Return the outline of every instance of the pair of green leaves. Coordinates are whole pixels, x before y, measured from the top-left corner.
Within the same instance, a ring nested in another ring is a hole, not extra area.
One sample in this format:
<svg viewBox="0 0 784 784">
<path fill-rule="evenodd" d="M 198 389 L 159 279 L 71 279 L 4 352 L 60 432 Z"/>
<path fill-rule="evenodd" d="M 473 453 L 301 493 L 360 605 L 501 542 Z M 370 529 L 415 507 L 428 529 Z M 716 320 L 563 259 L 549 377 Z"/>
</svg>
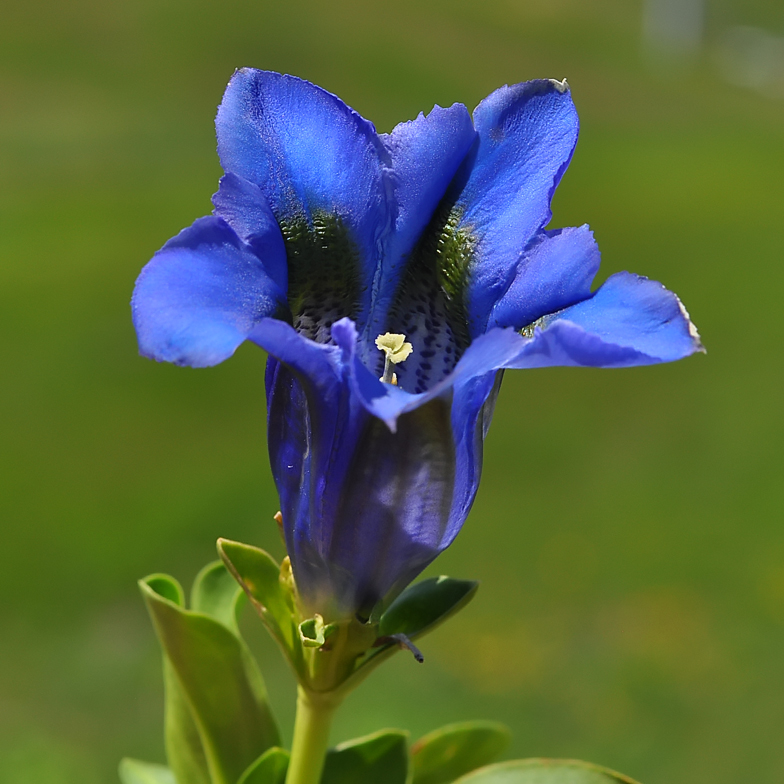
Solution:
<svg viewBox="0 0 784 784">
<path fill-rule="evenodd" d="M 408 748 L 406 732 L 391 730 L 378 732 L 364 738 L 342 744 L 328 753 L 321 784 L 636 784 L 631 779 L 603 768 L 579 761 L 534 759 L 488 765 L 508 747 L 510 735 L 506 727 L 495 722 L 475 721 L 448 725 L 428 734 Z"/>
<path fill-rule="evenodd" d="M 220 561 L 209 565 L 197 576 L 191 595 L 190 609 L 186 609 L 184 593 L 178 582 L 167 575 L 153 575 L 141 580 L 139 584 L 164 653 L 164 677 L 166 692 L 165 731 L 169 769 L 126 759 L 121 768 L 123 781 L 136 783 L 217 784 L 255 784 L 270 780 L 267 768 L 284 769 L 288 753 L 279 748 L 280 736 L 267 699 L 262 675 L 239 633 L 237 618 L 246 596 L 288 658 L 301 683 L 308 676 L 306 658 L 318 654 L 299 622 L 292 577 L 285 561 L 283 570 L 264 550 L 221 539 L 218 549 L 230 573 Z M 470 601 L 476 591 L 477 583 L 446 578 L 436 578 L 421 582 L 402 594 L 375 625 L 362 628 L 364 654 L 351 659 L 346 691 L 399 648 L 399 635 L 412 639 L 425 634 Z"/>
<path fill-rule="evenodd" d="M 368 736 L 341 744 L 327 752 L 321 784 L 436 784 L 448 784 L 462 775 L 491 761 L 503 751 L 509 740 L 509 733 L 503 725 L 487 722 L 472 722 L 447 726 L 427 735 L 409 749 L 407 733 L 396 730 L 383 730 Z M 284 784 L 289 758 L 287 751 L 273 746 L 247 769 L 240 780 L 240 784 Z M 121 764 L 120 773 L 123 784 L 179 784 L 169 769 L 162 766 L 126 759 Z"/>
<path fill-rule="evenodd" d="M 224 561 L 210 564 L 198 575 L 192 591 L 190 609 L 186 609 L 183 589 L 171 576 L 153 574 L 139 583 L 164 652 L 164 675 L 166 690 L 165 734 L 169 767 L 127 759 L 119 765 L 122 784 L 284 784 L 290 753 L 280 747 L 280 735 L 267 701 L 263 678 L 239 633 L 237 618 L 246 595 L 288 659 L 301 683 L 307 684 L 308 665 L 332 632 L 319 618 L 302 620 L 298 617 L 293 581 L 285 561 L 282 570 L 264 550 L 220 539 L 219 551 Z M 577 761 L 525 760 L 486 767 L 508 744 L 508 730 L 492 722 L 472 722 L 444 727 L 418 740 L 409 750 L 406 733 L 388 730 L 339 745 L 328 752 L 321 784 L 566 784 L 635 784 L 618 774 Z M 385 659 L 438 626 L 472 599 L 479 584 L 440 576 L 410 586 L 385 611 L 377 623 L 360 629 L 363 643 L 339 687 L 342 692 L 351 689 Z"/>
<path fill-rule="evenodd" d="M 490 722 L 468 722 L 444 727 L 424 737 L 408 749 L 406 732 L 388 730 L 342 744 L 329 751 L 320 784 L 635 784 L 630 779 L 597 766 L 575 761 L 532 759 L 485 766 L 506 748 L 509 738 L 508 731 L 501 725 Z M 244 775 L 239 784 L 284 784 L 288 762 L 288 751 L 272 747 Z M 177 784 L 168 768 L 125 759 L 120 768 L 123 784 Z"/>
<path fill-rule="evenodd" d="M 293 582 L 284 562 L 283 569 L 262 549 L 220 538 L 217 547 L 225 565 L 245 591 L 252 605 L 292 666 L 300 683 L 308 686 L 312 674 L 309 662 L 313 654 L 331 633 L 331 626 L 323 627 L 319 616 L 297 623 Z M 424 580 L 410 587 L 399 596 L 382 615 L 377 626 L 354 630 L 361 638 L 370 633 L 369 643 L 363 643 L 360 648 L 367 651 L 354 660 L 339 687 L 346 692 L 351 690 L 379 664 L 401 648 L 401 639 L 414 640 L 431 631 L 467 604 L 478 590 L 478 582 L 437 577 Z"/>
</svg>

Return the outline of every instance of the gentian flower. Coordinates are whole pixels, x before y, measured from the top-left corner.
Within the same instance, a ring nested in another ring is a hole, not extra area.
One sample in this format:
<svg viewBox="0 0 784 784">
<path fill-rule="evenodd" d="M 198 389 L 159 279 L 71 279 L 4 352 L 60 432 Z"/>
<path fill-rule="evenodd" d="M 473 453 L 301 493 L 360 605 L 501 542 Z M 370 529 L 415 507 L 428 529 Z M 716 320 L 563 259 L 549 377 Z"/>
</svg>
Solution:
<svg viewBox="0 0 784 784">
<path fill-rule="evenodd" d="M 601 257 L 589 227 L 549 230 L 551 197 L 571 158 L 578 135 L 578 118 L 566 82 L 539 80 L 500 88 L 480 103 L 471 116 L 464 105 L 433 109 L 383 135 L 335 96 L 299 78 L 244 68 L 233 75 L 217 114 L 218 153 L 225 173 L 213 198 L 214 210 L 165 244 L 140 274 L 131 306 L 142 355 L 195 368 L 220 364 L 248 339 L 269 352 L 266 376 L 269 454 L 281 505 L 286 544 L 303 607 L 328 619 L 368 616 L 401 590 L 456 537 L 474 500 L 481 472 L 483 444 L 504 369 L 554 366 L 622 367 L 674 361 L 702 349 L 698 335 L 679 299 L 658 283 L 623 271 L 591 291 Z"/>
</svg>

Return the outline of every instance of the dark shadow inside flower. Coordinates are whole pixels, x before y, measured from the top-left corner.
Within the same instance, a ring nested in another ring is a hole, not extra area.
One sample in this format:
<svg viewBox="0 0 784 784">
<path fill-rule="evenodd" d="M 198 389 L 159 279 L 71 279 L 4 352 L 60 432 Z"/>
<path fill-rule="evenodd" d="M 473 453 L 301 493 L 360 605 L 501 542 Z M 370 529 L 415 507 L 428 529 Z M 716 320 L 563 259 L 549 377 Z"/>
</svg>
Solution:
<svg viewBox="0 0 784 784">
<path fill-rule="evenodd" d="M 470 343 L 467 312 L 467 282 L 475 241 L 468 231 L 460 227 L 459 210 L 447 201 L 441 205 L 410 256 L 389 313 L 388 331 L 405 335 L 415 347 L 413 354 L 397 371 L 400 386 L 407 391 L 421 394 L 449 374 Z"/>
<path fill-rule="evenodd" d="M 331 326 L 344 316 L 356 321 L 360 306 L 359 252 L 340 216 L 320 211 L 309 220 L 303 216 L 281 220 L 279 225 L 285 242 L 288 273 L 288 301 L 294 327 L 299 334 L 318 343 L 331 343 Z"/>
</svg>

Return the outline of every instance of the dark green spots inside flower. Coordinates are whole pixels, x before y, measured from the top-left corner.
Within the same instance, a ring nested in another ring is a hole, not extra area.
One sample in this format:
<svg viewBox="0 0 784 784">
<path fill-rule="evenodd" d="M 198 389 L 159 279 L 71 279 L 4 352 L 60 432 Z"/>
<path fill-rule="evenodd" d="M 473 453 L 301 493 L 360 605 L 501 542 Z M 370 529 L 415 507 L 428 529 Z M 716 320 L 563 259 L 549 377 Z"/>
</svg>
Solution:
<svg viewBox="0 0 784 784">
<path fill-rule="evenodd" d="M 471 341 L 467 331 L 467 288 L 470 264 L 473 257 L 475 240 L 466 230 L 458 228 L 462 216 L 456 208 L 452 208 L 447 214 L 445 219 L 437 230 L 437 239 L 435 247 L 439 280 L 456 324 L 465 327 L 465 346 Z"/>
<path fill-rule="evenodd" d="M 390 331 L 402 333 L 414 344 L 415 353 L 398 372 L 399 383 L 410 392 L 421 392 L 441 380 L 454 366 L 470 342 L 467 312 L 468 284 L 476 240 L 466 229 L 460 227 L 462 215 L 456 207 L 446 203 L 435 215 L 409 259 L 391 310 L 388 325 Z"/>
<path fill-rule="evenodd" d="M 295 329 L 310 339 L 320 343 L 331 342 L 330 330 L 333 323 L 346 316 L 356 320 L 359 303 L 360 282 L 359 267 L 359 253 L 340 217 L 331 213 L 317 212 L 310 221 L 304 216 L 279 221 L 285 243 L 288 268 L 288 300 Z"/>
</svg>

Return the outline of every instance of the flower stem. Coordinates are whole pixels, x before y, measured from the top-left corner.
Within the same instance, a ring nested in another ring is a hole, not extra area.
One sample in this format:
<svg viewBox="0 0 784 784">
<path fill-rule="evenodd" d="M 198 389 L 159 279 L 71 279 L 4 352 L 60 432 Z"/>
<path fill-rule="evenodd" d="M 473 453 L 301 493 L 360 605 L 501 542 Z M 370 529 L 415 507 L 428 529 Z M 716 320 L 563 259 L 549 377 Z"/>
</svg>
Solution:
<svg viewBox="0 0 784 784">
<path fill-rule="evenodd" d="M 296 716 L 290 762 L 286 778 L 286 784 L 319 784 L 324 766 L 332 717 L 341 700 L 333 695 L 318 695 L 299 687 Z"/>
</svg>

